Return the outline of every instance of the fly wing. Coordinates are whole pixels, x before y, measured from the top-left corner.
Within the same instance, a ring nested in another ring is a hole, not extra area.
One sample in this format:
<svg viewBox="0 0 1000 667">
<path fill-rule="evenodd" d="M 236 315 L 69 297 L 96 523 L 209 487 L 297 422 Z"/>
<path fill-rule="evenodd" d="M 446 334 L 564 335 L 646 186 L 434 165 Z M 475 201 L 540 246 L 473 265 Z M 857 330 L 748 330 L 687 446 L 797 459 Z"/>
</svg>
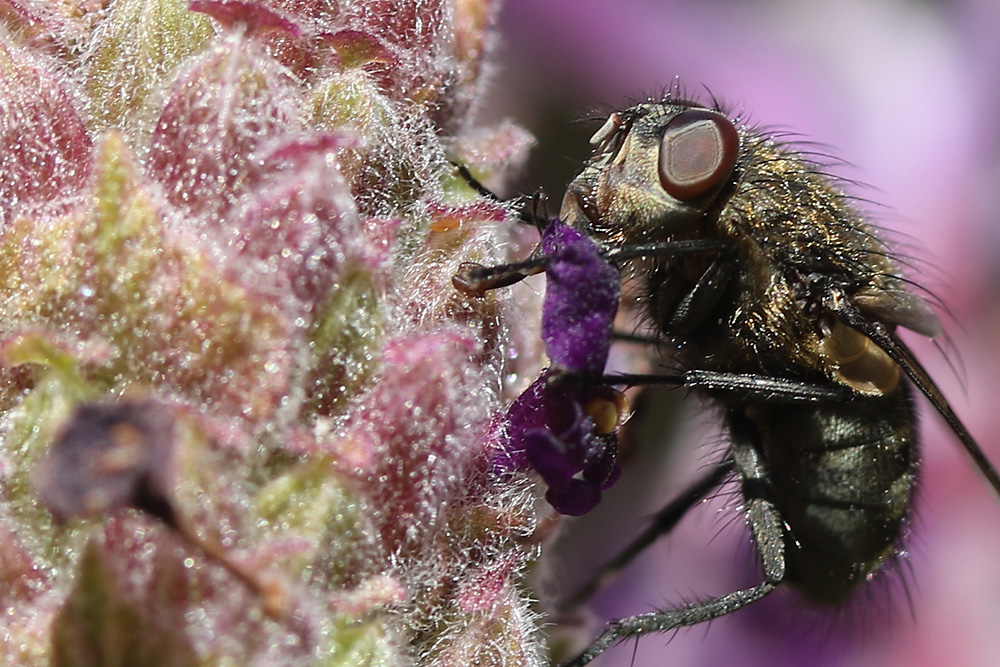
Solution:
<svg viewBox="0 0 1000 667">
<path fill-rule="evenodd" d="M 934 338 L 942 334 L 942 327 L 937 316 L 926 299 L 900 287 L 881 286 L 877 289 L 864 289 L 852 295 L 851 300 L 860 311 L 871 316 L 876 320 L 898 325 L 927 337 Z"/>
</svg>

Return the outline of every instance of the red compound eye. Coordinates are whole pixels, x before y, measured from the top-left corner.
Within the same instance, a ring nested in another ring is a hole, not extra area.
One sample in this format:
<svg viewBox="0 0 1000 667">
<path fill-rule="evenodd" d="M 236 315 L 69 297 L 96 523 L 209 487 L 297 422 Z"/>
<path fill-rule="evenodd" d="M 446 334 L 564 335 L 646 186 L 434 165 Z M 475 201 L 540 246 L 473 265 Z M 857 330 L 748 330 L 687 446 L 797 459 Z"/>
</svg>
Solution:
<svg viewBox="0 0 1000 667">
<path fill-rule="evenodd" d="M 667 125 L 661 140 L 659 159 L 659 175 L 661 183 L 666 192 L 678 200 L 686 201 L 704 193 L 718 185 L 731 171 L 736 161 L 739 148 L 739 138 L 736 128 L 728 119 L 717 113 L 705 109 L 679 112 Z"/>
</svg>

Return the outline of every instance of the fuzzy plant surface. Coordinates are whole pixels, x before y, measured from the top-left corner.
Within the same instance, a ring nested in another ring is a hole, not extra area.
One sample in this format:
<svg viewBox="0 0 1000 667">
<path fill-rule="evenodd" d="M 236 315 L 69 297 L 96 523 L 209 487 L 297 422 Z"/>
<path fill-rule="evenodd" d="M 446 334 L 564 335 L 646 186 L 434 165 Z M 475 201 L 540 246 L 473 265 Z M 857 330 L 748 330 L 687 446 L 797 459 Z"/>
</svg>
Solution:
<svg viewBox="0 0 1000 667">
<path fill-rule="evenodd" d="M 472 297 L 451 287 L 462 262 L 497 264 L 525 250 L 504 207 L 477 194 L 455 170 L 455 162 L 495 185 L 524 158 L 532 139 L 515 125 L 475 126 L 495 8 L 493 0 L 0 0 L 0 661 L 3 665 L 116 666 L 260 665 L 395 666 L 541 665 L 546 657 L 524 576 L 540 550 L 534 537 L 540 512 L 549 512 L 526 465 L 497 466 L 496 447 L 506 408 L 540 371 L 543 339 L 507 289 Z M 543 457 L 561 484 L 592 462 L 570 466 L 550 451 Z M 574 428 L 592 429 L 588 416 L 578 416 Z"/>
</svg>

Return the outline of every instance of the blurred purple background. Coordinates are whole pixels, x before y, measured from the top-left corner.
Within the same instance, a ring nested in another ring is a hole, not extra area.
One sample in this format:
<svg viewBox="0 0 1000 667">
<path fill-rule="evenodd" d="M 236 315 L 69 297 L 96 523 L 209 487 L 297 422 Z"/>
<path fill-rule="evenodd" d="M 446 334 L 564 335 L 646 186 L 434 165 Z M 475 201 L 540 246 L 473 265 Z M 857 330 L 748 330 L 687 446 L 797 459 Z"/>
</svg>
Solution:
<svg viewBox="0 0 1000 667">
<path fill-rule="evenodd" d="M 706 101 L 705 87 L 758 123 L 796 130 L 853 165 L 837 172 L 872 186 L 856 193 L 885 205 L 874 212 L 883 225 L 913 238 L 913 254 L 930 262 L 911 273 L 946 303 L 952 317 L 943 319 L 956 349 L 947 358 L 966 369 L 955 374 L 936 348 L 912 335 L 907 337 L 988 455 L 1000 463 L 1000 355 L 995 336 L 1000 327 L 1000 5 L 997 0 L 838 2 L 706 0 L 698 4 L 669 0 L 506 0 L 500 19 L 499 67 L 483 120 L 511 117 L 534 132 L 539 142 L 519 189 L 527 193 L 542 185 L 555 202 L 585 156 L 593 124 L 570 122 L 592 109 L 624 106 L 630 99 L 658 93 L 678 76 L 686 89 Z M 817 614 L 792 595 L 777 595 L 730 617 L 670 637 L 654 636 L 640 640 L 634 665 L 997 665 L 1000 657 L 1000 501 L 979 476 L 953 436 L 925 409 L 923 464 L 908 565 L 836 618 Z M 652 444 L 643 435 L 622 480 L 600 509 L 571 527 L 545 565 L 553 586 L 581 579 L 642 526 L 642 516 L 653 512 L 717 455 L 720 445 L 709 412 L 656 410 L 662 423 L 636 419 L 672 444 Z M 754 556 L 740 518 L 724 510 L 736 500 L 722 498 L 693 512 L 672 536 L 663 540 L 591 601 L 594 622 L 641 612 L 681 600 L 725 593 L 756 582 Z M 633 642 L 607 653 L 603 665 L 632 665 Z M 901 580 L 906 580 L 914 613 L 911 618 Z"/>
</svg>

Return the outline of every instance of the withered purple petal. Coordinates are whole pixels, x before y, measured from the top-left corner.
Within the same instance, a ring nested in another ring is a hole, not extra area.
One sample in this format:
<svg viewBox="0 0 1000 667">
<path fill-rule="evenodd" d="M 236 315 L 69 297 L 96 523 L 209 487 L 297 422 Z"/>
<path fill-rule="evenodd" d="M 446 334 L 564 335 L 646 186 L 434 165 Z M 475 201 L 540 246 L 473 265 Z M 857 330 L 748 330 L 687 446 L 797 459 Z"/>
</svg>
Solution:
<svg viewBox="0 0 1000 667">
<path fill-rule="evenodd" d="M 36 472 L 35 485 L 42 499 L 54 515 L 62 520 L 73 517 L 100 515 L 122 507 L 134 507 L 156 516 L 169 524 L 173 524 L 171 465 L 174 447 L 174 421 L 167 408 L 152 401 L 124 401 L 117 403 L 84 403 L 75 410 L 61 434 L 56 438 Z"/>
</svg>

